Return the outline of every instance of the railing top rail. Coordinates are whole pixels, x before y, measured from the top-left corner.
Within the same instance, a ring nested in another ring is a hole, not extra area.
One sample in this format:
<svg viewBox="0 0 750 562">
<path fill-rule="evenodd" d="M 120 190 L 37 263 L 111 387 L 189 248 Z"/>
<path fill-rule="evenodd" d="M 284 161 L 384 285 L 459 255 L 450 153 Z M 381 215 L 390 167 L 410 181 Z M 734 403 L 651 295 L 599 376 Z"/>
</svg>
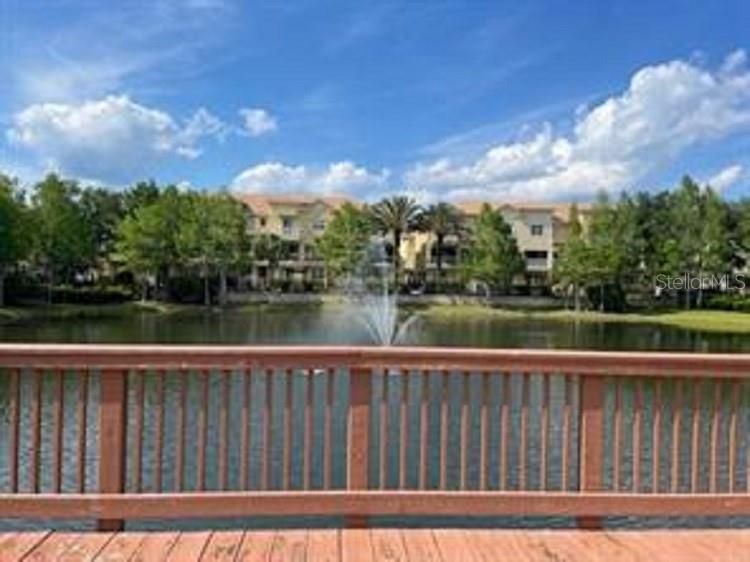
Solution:
<svg viewBox="0 0 750 562">
<path fill-rule="evenodd" d="M 264 367 L 301 367 L 310 368 L 340 365 L 358 369 L 386 367 L 415 370 L 453 370 L 555 372 L 586 374 L 750 378 L 750 354 L 721 354 L 654 352 L 630 352 L 512 349 L 491 349 L 436 347 L 251 346 L 126 345 L 11 344 L 0 344 L 0 367 L 116 369 L 226 369 Z"/>
</svg>

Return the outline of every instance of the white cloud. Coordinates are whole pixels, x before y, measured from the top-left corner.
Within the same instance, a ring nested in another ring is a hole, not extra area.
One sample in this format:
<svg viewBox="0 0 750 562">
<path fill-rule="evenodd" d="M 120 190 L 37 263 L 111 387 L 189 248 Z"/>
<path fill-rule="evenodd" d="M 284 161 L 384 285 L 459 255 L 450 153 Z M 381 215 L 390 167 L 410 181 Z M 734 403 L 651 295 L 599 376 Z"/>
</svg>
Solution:
<svg viewBox="0 0 750 562">
<path fill-rule="evenodd" d="M 244 108 L 239 111 L 240 116 L 243 118 L 245 134 L 253 137 L 257 137 L 269 133 L 276 131 L 278 128 L 278 124 L 276 118 L 270 114 L 267 110 L 259 108 Z"/>
<path fill-rule="evenodd" d="M 300 193 L 312 192 L 324 194 L 341 193 L 366 197 L 374 191 L 373 195 L 377 196 L 388 186 L 389 170 L 371 171 L 348 160 L 329 164 L 325 169 L 314 169 L 304 166 L 289 166 L 279 162 L 266 162 L 247 169 L 236 176 L 231 185 L 231 189 L 247 192 Z"/>
<path fill-rule="evenodd" d="M 678 60 L 645 67 L 634 74 L 625 93 L 610 98 L 592 108 L 578 112 L 572 132 L 568 135 L 556 134 L 548 123 L 531 137 L 495 145 L 473 161 L 458 163 L 447 158 L 415 164 L 406 174 L 406 183 L 427 189 L 437 196 L 452 198 L 474 197 L 547 200 L 590 196 L 600 190 L 618 190 L 630 187 L 650 173 L 663 170 L 688 148 L 750 130 L 750 73 L 747 69 L 745 52 L 738 51 L 727 58 L 718 70 L 712 71 L 695 63 Z"/>
<path fill-rule="evenodd" d="M 52 168 L 77 176 L 116 182 L 129 181 L 147 173 L 152 173 L 154 167 L 165 158 L 176 155 L 187 158 L 196 158 L 201 152 L 199 142 L 207 137 L 223 138 L 228 127 L 202 107 L 181 126 L 169 113 L 133 102 L 126 96 L 109 96 L 99 100 L 87 101 L 80 104 L 40 104 L 32 105 L 14 115 L 12 127 L 7 131 L 8 140 L 14 145 L 28 150 L 41 160 L 46 168 Z"/>
<path fill-rule="evenodd" d="M 724 191 L 740 181 L 744 175 L 744 169 L 742 165 L 736 164 L 726 167 L 710 178 L 706 183 L 718 192 Z"/>
</svg>

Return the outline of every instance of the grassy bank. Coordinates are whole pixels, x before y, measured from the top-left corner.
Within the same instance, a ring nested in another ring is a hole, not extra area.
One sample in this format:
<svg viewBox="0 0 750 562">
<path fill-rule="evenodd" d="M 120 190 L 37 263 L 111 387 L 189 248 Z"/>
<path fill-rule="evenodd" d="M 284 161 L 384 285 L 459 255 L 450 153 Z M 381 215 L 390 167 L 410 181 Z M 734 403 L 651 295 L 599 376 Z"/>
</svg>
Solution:
<svg viewBox="0 0 750 562">
<path fill-rule="evenodd" d="M 711 310 L 674 310 L 643 313 L 604 313 L 589 311 L 574 312 L 569 310 L 537 311 L 512 310 L 476 305 L 457 305 L 453 306 L 434 306 L 423 312 L 425 316 L 440 321 L 449 321 L 453 319 L 469 317 L 473 318 L 502 319 L 539 319 L 563 322 L 583 322 L 600 323 L 604 322 L 623 323 L 651 323 L 688 329 L 721 333 L 750 333 L 750 314 L 738 312 Z"/>
<path fill-rule="evenodd" d="M 193 306 L 151 302 L 128 302 L 128 303 L 93 305 L 67 304 L 34 304 L 17 307 L 8 307 L 0 308 L 0 323 L 5 323 L 40 319 L 63 320 L 70 319 L 115 317 L 124 315 L 144 312 L 162 314 L 171 314 L 197 308 Z"/>
</svg>

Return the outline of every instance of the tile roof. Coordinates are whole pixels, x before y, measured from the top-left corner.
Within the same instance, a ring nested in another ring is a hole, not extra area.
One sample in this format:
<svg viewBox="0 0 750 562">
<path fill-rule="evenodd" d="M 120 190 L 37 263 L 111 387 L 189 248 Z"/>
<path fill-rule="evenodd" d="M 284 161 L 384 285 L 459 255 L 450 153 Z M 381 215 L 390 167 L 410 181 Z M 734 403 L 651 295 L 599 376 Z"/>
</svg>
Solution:
<svg viewBox="0 0 750 562">
<path fill-rule="evenodd" d="M 524 212 L 551 212 L 555 218 L 563 222 L 567 222 L 572 204 L 573 203 L 526 203 L 522 202 L 506 203 L 493 203 L 489 203 L 496 208 Z M 453 204 L 464 213 L 468 215 L 478 215 L 485 202 L 479 201 L 461 201 Z M 592 206 L 590 203 L 577 203 L 578 211 L 585 213 L 591 210 Z"/>
<path fill-rule="evenodd" d="M 276 195 L 268 194 L 258 194 L 236 193 L 232 195 L 238 200 L 246 205 L 252 210 L 254 214 L 264 216 L 271 214 L 273 206 L 280 205 L 312 205 L 319 202 L 327 206 L 335 209 L 340 207 L 346 203 L 357 203 L 352 199 L 343 195 L 328 195 L 322 196 L 306 194 L 280 194 Z"/>
</svg>

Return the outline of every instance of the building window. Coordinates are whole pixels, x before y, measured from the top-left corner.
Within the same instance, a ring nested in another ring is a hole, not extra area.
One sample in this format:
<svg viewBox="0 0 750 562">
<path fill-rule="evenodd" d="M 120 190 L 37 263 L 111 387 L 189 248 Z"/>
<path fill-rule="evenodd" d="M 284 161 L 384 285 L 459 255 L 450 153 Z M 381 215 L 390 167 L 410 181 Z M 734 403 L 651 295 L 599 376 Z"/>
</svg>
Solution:
<svg viewBox="0 0 750 562">
<path fill-rule="evenodd" d="M 319 231 L 324 231 L 326 225 L 324 220 L 319 220 L 315 221 L 313 226 L 314 230 Z"/>
<path fill-rule="evenodd" d="M 284 234 L 289 236 L 292 232 L 293 221 L 291 217 L 282 217 L 282 229 Z"/>
<path fill-rule="evenodd" d="M 525 257 L 528 259 L 544 259 L 546 260 L 548 256 L 548 252 L 546 251 L 525 251 Z"/>
<path fill-rule="evenodd" d="M 534 236 L 542 236 L 543 234 L 543 225 L 536 224 L 532 224 L 534 225 L 531 225 L 531 235 Z"/>
<path fill-rule="evenodd" d="M 266 219 L 265 217 L 261 217 L 259 220 L 259 224 L 261 228 L 267 227 L 266 226 Z"/>
</svg>

